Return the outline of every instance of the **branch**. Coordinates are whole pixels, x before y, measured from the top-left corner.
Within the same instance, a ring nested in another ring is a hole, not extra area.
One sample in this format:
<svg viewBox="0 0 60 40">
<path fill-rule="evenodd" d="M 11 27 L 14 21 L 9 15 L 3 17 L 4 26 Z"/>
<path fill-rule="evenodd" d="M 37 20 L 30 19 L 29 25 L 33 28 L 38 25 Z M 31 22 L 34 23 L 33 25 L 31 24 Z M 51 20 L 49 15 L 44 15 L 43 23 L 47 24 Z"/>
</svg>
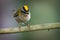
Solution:
<svg viewBox="0 0 60 40">
<path fill-rule="evenodd" d="M 30 26 L 30 30 L 26 27 L 20 27 L 22 28 L 17 27 L 13 28 L 1 28 L 0 30 L 0 34 L 7 34 L 14 33 L 27 32 L 39 30 L 44 30 L 49 29 L 47 30 L 52 29 L 60 29 L 60 23 L 46 23 L 48 24 L 44 24 L 34 25 Z"/>
</svg>

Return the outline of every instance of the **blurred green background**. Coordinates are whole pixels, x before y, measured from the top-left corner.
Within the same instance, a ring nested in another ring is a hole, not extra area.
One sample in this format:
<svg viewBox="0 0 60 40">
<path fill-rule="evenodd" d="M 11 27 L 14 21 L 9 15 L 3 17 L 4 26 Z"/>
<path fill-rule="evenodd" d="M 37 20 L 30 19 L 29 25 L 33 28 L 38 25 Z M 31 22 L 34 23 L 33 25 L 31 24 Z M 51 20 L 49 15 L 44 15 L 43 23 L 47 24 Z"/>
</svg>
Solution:
<svg viewBox="0 0 60 40">
<path fill-rule="evenodd" d="M 12 27 L 16 27 L 17 25 L 17 23 L 13 17 L 13 13 L 14 15 L 13 10 L 16 9 L 20 8 L 25 4 L 27 4 L 29 6 L 31 13 L 31 17 L 30 24 L 33 25 L 40 24 L 51 23 L 55 23 L 60 22 L 60 1 L 58 0 L 0 0 L 0 4 L 2 9 L 0 9 L 2 11 L 0 13 L 1 17 L 0 15 L 1 19 L 0 17 L 1 21 L 0 26 L 2 28 L 10 27 L 8 28 Z M 53 30 L 49 30 L 51 31 L 46 30 L 42 30 L 30 32 L 18 33 L 14 34 L 10 34 L 0 35 L 0 40 L 60 40 L 60 29 L 55 29 Z"/>
</svg>

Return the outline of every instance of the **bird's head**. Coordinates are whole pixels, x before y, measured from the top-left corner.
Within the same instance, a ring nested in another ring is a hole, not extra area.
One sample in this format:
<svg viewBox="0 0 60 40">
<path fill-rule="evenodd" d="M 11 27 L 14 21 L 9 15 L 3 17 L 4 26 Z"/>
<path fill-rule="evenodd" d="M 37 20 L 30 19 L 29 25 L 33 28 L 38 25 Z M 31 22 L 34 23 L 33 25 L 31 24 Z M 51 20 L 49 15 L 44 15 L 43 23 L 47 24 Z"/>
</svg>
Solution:
<svg viewBox="0 0 60 40">
<path fill-rule="evenodd" d="M 29 7 L 27 5 L 23 5 L 22 10 L 21 11 L 25 14 L 29 14 Z"/>
<path fill-rule="evenodd" d="M 27 5 L 23 5 L 23 7 L 22 8 L 17 10 L 17 11 L 14 15 L 14 17 L 16 17 L 20 15 L 22 13 L 24 15 L 28 15 L 29 13 L 29 7 Z M 20 13 L 20 11 L 21 11 L 21 12 Z"/>
</svg>

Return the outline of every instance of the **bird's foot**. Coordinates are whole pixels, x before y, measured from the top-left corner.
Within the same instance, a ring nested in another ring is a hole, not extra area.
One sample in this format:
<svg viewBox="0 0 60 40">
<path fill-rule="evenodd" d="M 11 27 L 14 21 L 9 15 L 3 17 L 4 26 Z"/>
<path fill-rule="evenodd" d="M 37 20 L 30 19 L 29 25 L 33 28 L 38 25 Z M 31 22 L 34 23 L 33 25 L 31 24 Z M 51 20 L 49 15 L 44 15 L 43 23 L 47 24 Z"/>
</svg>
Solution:
<svg viewBox="0 0 60 40">
<path fill-rule="evenodd" d="M 27 27 L 30 31 L 30 25 L 28 23 Z"/>
<path fill-rule="evenodd" d="M 21 29 L 20 25 L 19 27 L 18 27 L 20 31 Z"/>
</svg>

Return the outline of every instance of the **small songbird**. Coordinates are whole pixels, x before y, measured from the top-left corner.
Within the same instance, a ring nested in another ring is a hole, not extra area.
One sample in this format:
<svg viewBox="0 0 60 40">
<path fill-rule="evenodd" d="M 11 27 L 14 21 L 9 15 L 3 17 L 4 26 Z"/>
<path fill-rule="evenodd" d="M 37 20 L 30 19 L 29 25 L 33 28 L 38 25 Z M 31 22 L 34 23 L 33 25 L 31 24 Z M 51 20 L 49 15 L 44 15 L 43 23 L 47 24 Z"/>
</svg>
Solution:
<svg viewBox="0 0 60 40">
<path fill-rule="evenodd" d="M 30 26 L 28 22 L 31 18 L 31 15 L 29 7 L 27 5 L 23 5 L 21 9 L 20 7 L 16 12 L 15 14 L 14 12 L 14 16 L 13 16 L 18 23 L 24 23 L 30 30 Z"/>
</svg>

